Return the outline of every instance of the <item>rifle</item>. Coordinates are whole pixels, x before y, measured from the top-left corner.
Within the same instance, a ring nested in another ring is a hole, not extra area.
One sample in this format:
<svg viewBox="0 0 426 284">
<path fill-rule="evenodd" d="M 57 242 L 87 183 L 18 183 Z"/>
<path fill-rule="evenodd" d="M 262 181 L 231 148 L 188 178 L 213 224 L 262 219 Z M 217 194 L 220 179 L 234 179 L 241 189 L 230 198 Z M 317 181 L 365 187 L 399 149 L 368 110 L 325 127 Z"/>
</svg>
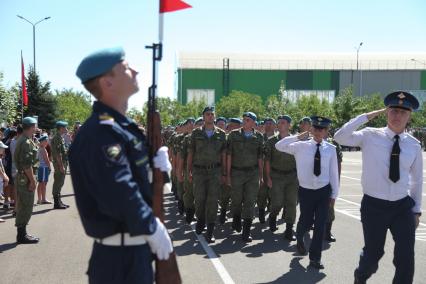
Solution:
<svg viewBox="0 0 426 284">
<path fill-rule="evenodd" d="M 158 150 L 162 146 L 161 125 L 161 120 L 160 115 L 156 108 L 156 66 L 157 62 L 161 61 L 162 55 L 162 43 L 156 44 L 155 43 L 151 46 L 146 46 L 146 48 L 153 50 L 153 80 L 152 84 L 149 88 L 148 101 L 147 130 L 147 138 L 148 142 L 150 163 L 153 170 L 153 181 L 152 185 L 153 195 L 153 211 L 155 216 L 157 216 L 164 224 L 163 192 L 164 184 L 170 181 L 168 173 L 162 172 L 158 169 L 154 168 L 152 160 Z M 155 282 L 158 284 L 179 284 L 182 282 L 177 264 L 175 252 L 173 251 L 170 255 L 168 260 L 155 260 Z"/>
</svg>

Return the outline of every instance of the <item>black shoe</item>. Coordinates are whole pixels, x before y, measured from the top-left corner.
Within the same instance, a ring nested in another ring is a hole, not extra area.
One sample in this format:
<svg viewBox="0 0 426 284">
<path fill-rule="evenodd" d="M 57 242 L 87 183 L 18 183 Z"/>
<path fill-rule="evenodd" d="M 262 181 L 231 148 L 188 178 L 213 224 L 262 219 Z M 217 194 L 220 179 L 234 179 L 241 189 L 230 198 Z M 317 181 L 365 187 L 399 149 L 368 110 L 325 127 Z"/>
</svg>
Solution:
<svg viewBox="0 0 426 284">
<path fill-rule="evenodd" d="M 17 243 L 20 244 L 32 244 L 37 243 L 39 242 L 39 238 L 34 237 L 26 233 L 26 227 L 20 227 L 22 228 L 17 228 Z"/>
<path fill-rule="evenodd" d="M 219 218 L 220 223 L 223 224 L 225 223 L 227 219 L 226 214 L 226 209 L 221 209 L 220 215 Z"/>
<path fill-rule="evenodd" d="M 269 218 L 269 224 L 270 230 L 271 232 L 275 232 L 278 229 L 276 225 L 276 216 L 272 216 L 270 213 Z"/>
<path fill-rule="evenodd" d="M 297 241 L 297 246 L 296 244 L 297 252 L 301 255 L 306 255 L 306 249 L 304 243 L 304 242 L 302 239 L 301 241 Z"/>
<path fill-rule="evenodd" d="M 54 197 L 54 209 L 67 209 L 67 207 L 61 203 L 59 198 L 58 197 Z"/>
<path fill-rule="evenodd" d="M 8 204 L 4 204 L 3 207 L 4 210 L 9 210 L 10 209 L 10 205 Z"/>
<path fill-rule="evenodd" d="M 235 231 L 239 233 L 242 229 L 241 218 L 240 216 L 234 216 L 233 218 L 232 227 Z"/>
<path fill-rule="evenodd" d="M 286 224 L 286 229 L 284 233 L 284 237 L 289 241 L 295 241 L 296 239 L 295 235 L 294 237 L 293 224 L 289 223 Z"/>
<path fill-rule="evenodd" d="M 61 197 L 59 197 L 59 201 L 61 205 L 66 207 L 67 208 L 71 207 L 70 206 L 62 202 Z"/>
<path fill-rule="evenodd" d="M 198 235 L 202 234 L 203 231 L 205 227 L 205 222 L 201 220 L 198 220 L 196 224 L 196 234 Z"/>
<path fill-rule="evenodd" d="M 324 240 L 328 241 L 329 242 L 336 242 L 336 239 L 331 232 L 332 223 L 327 223 L 326 226 L 325 234 L 324 236 Z"/>
<path fill-rule="evenodd" d="M 194 213 L 195 215 L 194 209 L 190 208 L 189 207 L 186 211 L 186 214 L 185 219 L 187 224 L 191 224 L 192 221 L 194 221 Z"/>
<path fill-rule="evenodd" d="M 309 266 L 314 268 L 317 269 L 324 269 L 324 265 L 319 261 L 310 260 Z"/>
<path fill-rule="evenodd" d="M 178 213 L 181 215 L 183 215 L 184 211 L 184 205 L 182 201 L 180 200 L 179 199 L 177 204 L 178 206 Z"/>
<path fill-rule="evenodd" d="M 215 239 L 213 235 L 215 224 L 213 223 L 207 225 L 206 240 L 209 243 L 214 243 L 215 241 Z"/>
<path fill-rule="evenodd" d="M 250 236 L 250 232 L 252 223 L 252 219 L 250 218 L 246 218 L 248 219 L 244 219 L 244 222 L 242 236 L 242 240 L 245 242 L 252 242 L 252 237 Z"/>
<path fill-rule="evenodd" d="M 259 208 L 259 215 L 258 219 L 259 217 L 259 222 L 263 224 L 264 222 L 265 224 L 265 209 L 263 208 Z"/>
</svg>

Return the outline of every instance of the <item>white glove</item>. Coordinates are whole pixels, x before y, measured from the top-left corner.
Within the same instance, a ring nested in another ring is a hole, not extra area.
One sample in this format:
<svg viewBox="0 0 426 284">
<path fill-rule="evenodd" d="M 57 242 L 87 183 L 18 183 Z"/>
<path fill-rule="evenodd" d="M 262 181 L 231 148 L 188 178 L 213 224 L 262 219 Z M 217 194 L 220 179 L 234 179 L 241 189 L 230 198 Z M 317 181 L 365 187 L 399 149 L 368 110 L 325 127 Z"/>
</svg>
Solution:
<svg viewBox="0 0 426 284">
<path fill-rule="evenodd" d="M 169 160 L 168 152 L 168 148 L 165 145 L 158 149 L 158 150 L 155 157 L 153 158 L 154 166 L 154 167 L 159 169 L 163 172 L 169 172 L 172 168 L 171 164 Z"/>
<path fill-rule="evenodd" d="M 168 234 L 167 230 L 160 220 L 156 217 L 157 228 L 153 235 L 146 235 L 146 239 L 150 247 L 152 253 L 156 255 L 159 260 L 166 260 L 169 258 L 170 254 L 173 250 L 173 248 L 171 240 Z"/>
</svg>

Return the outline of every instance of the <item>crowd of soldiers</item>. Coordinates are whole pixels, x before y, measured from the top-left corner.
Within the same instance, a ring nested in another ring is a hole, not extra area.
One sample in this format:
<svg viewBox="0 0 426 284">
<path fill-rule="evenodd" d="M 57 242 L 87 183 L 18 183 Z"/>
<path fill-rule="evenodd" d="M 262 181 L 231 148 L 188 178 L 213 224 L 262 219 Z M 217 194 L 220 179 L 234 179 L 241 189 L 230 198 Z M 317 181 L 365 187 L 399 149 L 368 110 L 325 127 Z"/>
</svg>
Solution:
<svg viewBox="0 0 426 284">
<path fill-rule="evenodd" d="M 267 212 L 269 212 L 268 223 L 271 232 L 277 231 L 277 219 L 282 209 L 281 217 L 286 223 L 284 238 L 291 242 L 296 240 L 293 228 L 295 223 L 298 200 L 298 183 L 295 159 L 293 155 L 276 150 L 275 144 L 283 138 L 291 135 L 292 119 L 289 115 L 281 115 L 276 118 L 267 118 L 258 123 L 256 115 L 252 112 L 246 112 L 239 118 L 216 117 L 214 107 L 206 107 L 198 119 L 188 118 L 174 127 L 167 128 L 164 133 L 164 138 L 169 150 L 169 155 L 172 165 L 172 190 L 176 199 L 179 214 L 184 215 L 186 223 L 196 222 L 196 233 L 201 234 L 206 230 L 205 238 L 209 244 L 215 242 L 214 233 L 217 217 L 220 224 L 225 224 L 228 216 L 232 216 L 232 228 L 238 233 L 242 232 L 242 241 L 251 242 L 250 232 L 257 205 L 257 215 L 260 223 L 265 223 Z M 330 242 L 336 241 L 331 232 L 332 223 L 334 219 L 334 208 L 330 206 L 324 239 Z M 298 132 L 302 133 L 310 130 L 312 123 L 310 117 L 304 117 L 298 123 Z M 340 146 L 334 142 L 337 150 L 339 176 L 341 167 L 342 155 Z M 324 137 L 332 142 L 332 138 Z"/>
</svg>

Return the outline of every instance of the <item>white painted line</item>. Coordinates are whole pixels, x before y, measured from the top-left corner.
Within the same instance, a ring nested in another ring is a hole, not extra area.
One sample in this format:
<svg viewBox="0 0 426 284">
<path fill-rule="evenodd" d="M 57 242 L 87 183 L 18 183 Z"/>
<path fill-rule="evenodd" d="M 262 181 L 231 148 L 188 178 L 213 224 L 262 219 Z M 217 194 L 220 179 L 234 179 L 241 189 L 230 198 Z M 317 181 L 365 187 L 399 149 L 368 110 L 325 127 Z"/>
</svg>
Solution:
<svg viewBox="0 0 426 284">
<path fill-rule="evenodd" d="M 361 197 L 364 195 L 362 194 L 355 194 L 351 195 L 339 195 L 339 197 Z"/>
<path fill-rule="evenodd" d="M 195 224 L 192 224 L 191 227 L 193 232 L 196 236 L 198 240 L 207 254 L 208 257 L 214 266 L 219 275 L 224 283 L 227 284 L 235 284 L 235 283 L 223 265 L 220 261 L 218 257 L 211 247 L 208 244 L 203 236 L 204 235 L 197 235 L 195 232 Z"/>
<path fill-rule="evenodd" d="M 348 179 L 356 180 L 360 181 L 360 179 L 347 176 L 343 175 L 340 176 Z"/>
</svg>

